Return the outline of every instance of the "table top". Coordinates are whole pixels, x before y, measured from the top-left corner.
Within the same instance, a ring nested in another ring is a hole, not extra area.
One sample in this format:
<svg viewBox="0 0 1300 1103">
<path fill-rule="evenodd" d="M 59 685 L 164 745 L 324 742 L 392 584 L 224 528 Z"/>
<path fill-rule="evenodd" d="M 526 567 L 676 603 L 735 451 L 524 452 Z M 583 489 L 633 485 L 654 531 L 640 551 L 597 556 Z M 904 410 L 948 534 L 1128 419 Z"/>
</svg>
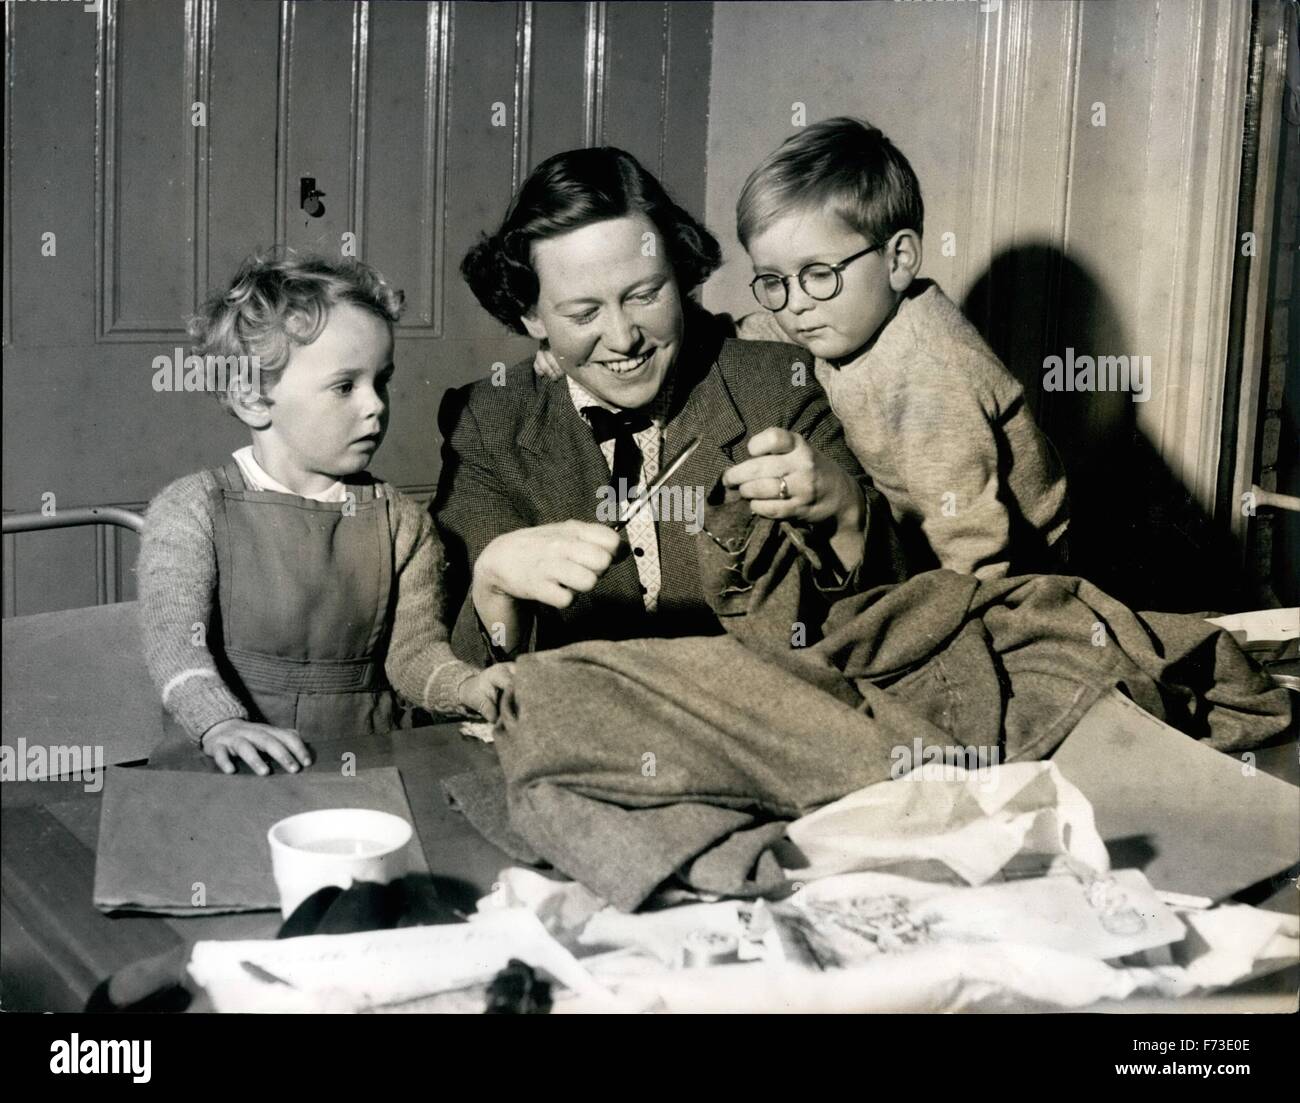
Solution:
<svg viewBox="0 0 1300 1103">
<path fill-rule="evenodd" d="M 0 706 L 0 736 L 5 746 L 14 747 L 20 737 L 29 746 L 101 746 L 107 766 L 146 758 L 163 736 L 162 707 L 143 660 L 136 602 L 123 603 L 8 618 L 0 622 L 0 661 L 4 690 Z"/>
<path fill-rule="evenodd" d="M 0 792 L 0 888 L 3 898 L 3 984 L 0 995 L 5 1010 L 80 1010 L 97 983 L 132 962 L 205 939 L 274 938 L 282 919 L 272 911 L 192 917 L 106 916 L 92 903 L 101 793 L 86 793 L 81 781 L 6 781 Z M 487 892 L 511 859 L 482 837 L 450 804 L 440 784 L 441 779 L 492 763 L 492 749 L 461 734 L 457 722 L 389 733 L 366 741 L 313 742 L 314 770 L 333 762 L 341 750 L 356 754 L 356 767 L 396 766 L 402 774 L 416 829 L 441 897 L 464 909 Z M 214 764 L 195 747 L 163 746 L 149 762 L 153 768 L 215 770 Z"/>
</svg>

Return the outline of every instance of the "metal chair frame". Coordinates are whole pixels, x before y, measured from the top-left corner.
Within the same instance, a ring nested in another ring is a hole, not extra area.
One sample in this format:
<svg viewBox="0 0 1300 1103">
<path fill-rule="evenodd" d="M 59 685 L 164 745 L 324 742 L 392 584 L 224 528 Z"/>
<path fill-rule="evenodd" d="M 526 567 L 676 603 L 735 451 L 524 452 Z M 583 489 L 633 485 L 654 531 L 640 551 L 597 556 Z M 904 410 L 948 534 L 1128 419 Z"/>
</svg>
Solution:
<svg viewBox="0 0 1300 1103">
<path fill-rule="evenodd" d="M 5 536 L 17 533 L 92 525 L 100 528 L 100 537 L 96 545 L 96 577 L 97 604 L 111 604 L 118 601 L 117 582 L 117 541 L 109 536 L 107 529 L 111 527 L 125 528 L 141 535 L 144 529 L 144 517 L 140 514 L 117 506 L 93 506 L 59 510 L 49 515 L 38 512 L 3 514 L 2 531 Z"/>
</svg>

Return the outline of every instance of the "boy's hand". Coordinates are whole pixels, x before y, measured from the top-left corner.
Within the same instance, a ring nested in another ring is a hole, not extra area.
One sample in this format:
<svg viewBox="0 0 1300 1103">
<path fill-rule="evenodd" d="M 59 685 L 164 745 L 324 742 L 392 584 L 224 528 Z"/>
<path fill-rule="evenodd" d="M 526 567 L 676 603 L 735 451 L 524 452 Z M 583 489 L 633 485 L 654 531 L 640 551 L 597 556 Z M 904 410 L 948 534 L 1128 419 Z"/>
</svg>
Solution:
<svg viewBox="0 0 1300 1103">
<path fill-rule="evenodd" d="M 490 667 L 462 681 L 458 688 L 458 696 L 461 703 L 467 707 L 476 711 L 489 721 L 494 721 L 498 718 L 500 694 L 511 685 L 514 672 L 514 663 L 501 663 Z"/>
<path fill-rule="evenodd" d="M 564 374 L 557 360 L 549 347 L 549 342 L 542 340 L 534 359 L 534 370 L 537 375 L 543 378 L 554 380 L 562 378 Z"/>
<path fill-rule="evenodd" d="M 262 758 L 263 754 L 279 763 L 284 770 L 291 773 L 311 764 L 310 752 L 296 731 L 235 718 L 214 725 L 203 734 L 201 744 L 202 750 L 212 758 L 223 773 L 234 774 L 238 768 L 232 755 L 237 755 L 258 775 L 265 776 L 271 771 Z"/>
</svg>

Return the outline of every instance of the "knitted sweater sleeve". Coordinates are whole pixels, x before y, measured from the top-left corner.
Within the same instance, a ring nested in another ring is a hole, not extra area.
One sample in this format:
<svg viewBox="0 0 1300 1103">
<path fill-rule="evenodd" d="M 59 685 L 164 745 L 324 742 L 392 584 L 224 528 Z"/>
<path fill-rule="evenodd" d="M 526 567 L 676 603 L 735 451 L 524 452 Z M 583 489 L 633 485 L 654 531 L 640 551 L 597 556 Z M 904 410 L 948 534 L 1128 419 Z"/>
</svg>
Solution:
<svg viewBox="0 0 1300 1103">
<path fill-rule="evenodd" d="M 984 395 L 971 377 L 959 371 L 942 371 L 933 366 L 898 382 L 888 404 L 900 468 L 905 472 L 908 492 L 922 516 L 922 529 L 942 567 L 988 580 L 1006 576 L 1011 565 L 1011 519 L 1005 501 L 994 422 L 999 415 L 992 397 Z"/>
<path fill-rule="evenodd" d="M 217 571 L 210 500 L 211 476 L 204 471 L 172 482 L 149 505 L 138 560 L 138 608 L 146 666 L 166 708 L 196 742 L 214 723 L 233 718 L 248 719 L 248 711 L 222 679 L 207 643 L 217 591 Z"/>
<path fill-rule="evenodd" d="M 445 560 L 442 545 L 427 509 L 387 484 L 384 491 L 394 500 L 396 520 L 395 559 L 396 606 L 385 667 L 389 682 L 403 698 L 434 713 L 457 716 L 477 716 L 460 703 L 456 690 L 465 679 L 478 673 L 478 668 L 455 657 L 450 647 L 444 582 Z"/>
</svg>

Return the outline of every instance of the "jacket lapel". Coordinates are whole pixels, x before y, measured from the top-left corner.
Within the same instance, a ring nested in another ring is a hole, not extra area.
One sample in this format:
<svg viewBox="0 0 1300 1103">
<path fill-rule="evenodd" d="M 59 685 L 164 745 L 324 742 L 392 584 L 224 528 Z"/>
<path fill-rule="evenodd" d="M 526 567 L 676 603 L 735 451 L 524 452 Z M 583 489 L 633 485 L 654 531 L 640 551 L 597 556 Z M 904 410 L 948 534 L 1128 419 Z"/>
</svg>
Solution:
<svg viewBox="0 0 1300 1103">
<path fill-rule="evenodd" d="M 723 381 L 712 345 L 704 343 L 696 349 L 700 358 L 691 373 L 697 380 L 679 414 L 670 421 L 665 430 L 663 467 L 672 462 L 693 437 L 700 436 L 701 444 L 664 489 L 664 502 L 682 502 L 689 493 L 697 510 L 692 530 L 703 520 L 703 497 L 711 491 L 724 470 L 737 461 L 736 451 L 742 448 L 748 431 Z M 688 531 L 685 516 L 668 515 L 663 511 L 658 527 L 662 584 L 659 609 L 668 613 L 673 607 L 696 606 L 702 595 L 698 572 L 696 541 L 707 537 Z"/>
<path fill-rule="evenodd" d="M 610 468 L 585 419 L 575 409 L 564 378 L 543 384 L 540 401 L 535 404 L 518 437 L 523 483 L 516 489 L 532 524 L 543 524 L 569 519 L 599 523 L 604 519 L 596 512 L 601 499 L 597 491 L 610 485 Z M 633 603 L 643 609 L 639 579 L 632 556 L 625 554 L 616 559 L 591 595 L 579 595 L 567 613 L 574 616 L 582 614 L 587 603 L 596 600 L 604 607 L 617 594 L 617 604 Z"/>
<path fill-rule="evenodd" d="M 534 405 L 518 437 L 523 483 L 517 490 L 528 503 L 528 511 L 538 525 L 558 518 L 596 521 L 598 500 L 595 488 L 609 483 L 609 470 L 599 446 L 585 421 L 573 406 L 564 379 L 548 382 L 542 387 L 540 401 Z"/>
</svg>

